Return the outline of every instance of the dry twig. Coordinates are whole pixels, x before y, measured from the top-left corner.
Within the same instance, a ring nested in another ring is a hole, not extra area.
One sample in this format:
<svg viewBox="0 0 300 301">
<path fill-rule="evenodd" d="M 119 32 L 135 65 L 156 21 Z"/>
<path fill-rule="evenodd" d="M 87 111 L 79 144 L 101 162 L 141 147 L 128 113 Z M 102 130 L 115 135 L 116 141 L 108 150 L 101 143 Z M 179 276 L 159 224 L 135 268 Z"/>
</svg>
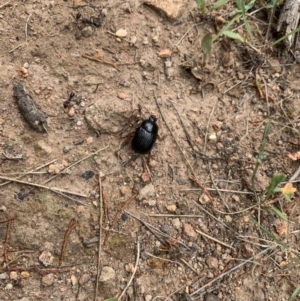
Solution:
<svg viewBox="0 0 300 301">
<path fill-rule="evenodd" d="M 24 173 L 24 174 L 21 175 L 14 179 L 16 179 L 16 180 L 21 178 L 26 175 L 31 174 L 31 173 L 41 169 L 55 162 L 56 161 L 58 160 L 56 159 L 53 160 L 36 168 Z M 5 185 L 11 183 L 11 181 L 7 181 L 7 182 L 2 183 L 1 182 L 0 187 Z"/>
<path fill-rule="evenodd" d="M 201 231 L 196 229 L 195 231 L 200 234 L 208 238 L 209 239 L 210 239 L 224 246 L 232 249 L 235 250 L 235 248 L 234 248 L 230 245 L 223 242 L 205 233 Z"/>
<path fill-rule="evenodd" d="M 93 61 L 97 62 L 114 67 L 116 70 L 120 71 L 120 68 L 119 70 L 118 66 L 131 65 L 139 64 L 139 62 L 112 62 L 106 61 L 93 57 L 85 55 L 82 55 L 83 58 L 86 58 Z"/>
<path fill-rule="evenodd" d="M 29 182 L 27 182 L 15 179 L 2 176 L 0 176 L 0 179 L 9 181 L 23 184 L 40 188 L 46 189 L 56 193 L 56 192 L 60 192 L 64 193 L 71 194 L 83 197 L 88 197 L 87 195 L 70 191 L 69 191 L 55 187 L 51 187 L 38 184 Z"/>
<path fill-rule="evenodd" d="M 30 19 L 32 15 L 33 14 L 30 14 L 27 19 L 26 21 L 25 28 L 25 40 L 27 43 L 28 37 L 28 24 Z"/>
<path fill-rule="evenodd" d="M 205 193 L 212 203 L 213 207 L 215 207 L 215 203 L 214 200 L 204 185 L 198 180 L 194 177 L 193 176 L 189 176 L 190 180 L 191 180 L 195 183 L 202 189 L 203 189 L 204 193 Z"/>
<path fill-rule="evenodd" d="M 227 271 L 221 274 L 213 279 L 209 282 L 204 285 L 189 295 L 192 297 L 193 297 L 199 293 L 199 292 L 203 291 L 206 287 L 210 286 L 215 282 L 220 279 L 238 269 L 247 263 L 253 261 L 253 259 L 262 255 L 266 253 L 270 250 L 274 248 L 274 246 L 270 246 L 270 247 L 262 251 L 248 259 L 234 267 Z"/>
<path fill-rule="evenodd" d="M 137 250 L 136 261 L 135 265 L 134 270 L 125 288 L 118 299 L 118 300 L 122 300 L 121 299 L 130 285 L 132 281 L 137 270 L 140 254 L 140 245 L 139 238 L 138 236 L 137 245 Z"/>
<path fill-rule="evenodd" d="M 76 226 L 77 222 L 75 218 L 72 218 L 65 233 L 63 242 L 59 259 L 59 265 L 61 266 L 62 264 L 68 240 L 71 232 Z"/>
<path fill-rule="evenodd" d="M 103 204 L 102 193 L 103 193 L 102 186 L 100 171 L 99 169 L 99 172 L 99 214 L 99 233 L 98 250 L 97 267 L 97 271 L 96 284 L 94 294 L 94 301 L 97 301 L 98 286 L 99 282 L 100 271 L 101 253 L 101 249 L 102 231 L 102 225 L 103 213 L 102 208 Z"/>
<path fill-rule="evenodd" d="M 61 170 L 60 172 L 44 182 L 42 183 L 45 184 L 49 182 L 55 178 L 64 171 L 71 168 L 72 167 L 93 156 L 102 151 L 106 149 L 107 148 L 109 147 L 107 145 L 106 147 L 99 149 L 95 152 L 83 158 Z"/>
<path fill-rule="evenodd" d="M 7 228 L 5 241 L 4 250 L 4 260 L 7 265 L 8 263 L 8 254 L 7 256 L 8 251 L 9 241 L 10 237 L 11 225 L 14 218 L 11 218 L 7 220 Z"/>
<path fill-rule="evenodd" d="M 112 223 L 110 228 L 106 234 L 106 235 L 104 239 L 103 246 L 105 246 L 111 231 L 117 222 L 122 213 L 127 206 L 132 200 L 138 195 L 136 194 L 133 195 L 123 204 L 121 208 L 117 213 Z"/>
</svg>

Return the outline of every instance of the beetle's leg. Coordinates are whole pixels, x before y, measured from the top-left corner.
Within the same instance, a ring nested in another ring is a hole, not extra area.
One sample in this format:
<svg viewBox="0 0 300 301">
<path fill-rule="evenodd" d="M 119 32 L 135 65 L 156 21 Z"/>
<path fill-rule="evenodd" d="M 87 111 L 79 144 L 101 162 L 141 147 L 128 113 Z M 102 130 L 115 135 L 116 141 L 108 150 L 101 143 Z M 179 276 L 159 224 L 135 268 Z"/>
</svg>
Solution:
<svg viewBox="0 0 300 301">
<path fill-rule="evenodd" d="M 151 153 L 150 151 L 147 157 L 147 164 L 149 165 L 151 157 Z"/>
</svg>

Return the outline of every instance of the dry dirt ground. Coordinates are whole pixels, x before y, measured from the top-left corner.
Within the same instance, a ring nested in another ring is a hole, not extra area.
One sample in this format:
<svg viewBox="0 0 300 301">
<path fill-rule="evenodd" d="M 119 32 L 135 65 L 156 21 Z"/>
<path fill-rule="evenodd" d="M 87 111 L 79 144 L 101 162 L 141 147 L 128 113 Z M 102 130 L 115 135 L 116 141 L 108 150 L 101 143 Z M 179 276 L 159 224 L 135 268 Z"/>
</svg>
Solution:
<svg viewBox="0 0 300 301">
<path fill-rule="evenodd" d="M 137 0 L 124 2 L 119 0 L 82 2 L 78 1 L 16 0 L 0 3 L 0 98 L 0 173 L 0 300 L 94 300 L 95 292 L 98 300 L 122 296 L 121 300 L 274 300 L 287 300 L 300 283 L 299 268 L 299 233 L 300 221 L 299 192 L 288 203 L 278 194 L 271 198 L 273 206 L 287 215 L 288 223 L 278 218 L 263 201 L 266 188 L 273 174 L 282 173 L 289 179 L 299 166 L 286 155 L 299 151 L 299 66 L 284 48 L 263 49 L 268 23 L 268 11 L 261 10 L 248 18 L 256 43 L 256 50 L 239 42 L 222 38 L 216 40 L 204 66 L 200 47 L 202 37 L 208 32 L 215 34 L 230 18 L 231 4 L 202 18 L 193 1 L 172 1 L 185 4 L 178 15 L 167 16 L 163 11 Z M 147 118 L 151 113 L 158 117 L 159 137 L 151 153 L 150 163 L 146 164 L 145 156 L 137 156 L 124 141 L 137 125 L 138 120 Z M 22 82 L 27 92 L 47 116 L 47 132 L 36 132 L 24 118 L 13 95 L 13 86 Z M 251 179 L 266 125 L 269 119 L 272 125 L 265 151 L 266 157 L 258 172 L 255 185 L 261 204 L 257 203 L 253 195 Z M 260 220 L 262 226 L 290 248 L 284 249 L 250 219 Z M 241 20 L 234 26 L 240 34 L 247 36 Z M 268 40 L 274 39 L 272 26 Z M 97 285 L 97 266 L 99 262 L 99 280 Z M 75 97 L 66 101 L 72 91 Z M 101 238 L 99 259 L 99 234 Z M 92 61 L 83 55 L 97 59 Z"/>
</svg>

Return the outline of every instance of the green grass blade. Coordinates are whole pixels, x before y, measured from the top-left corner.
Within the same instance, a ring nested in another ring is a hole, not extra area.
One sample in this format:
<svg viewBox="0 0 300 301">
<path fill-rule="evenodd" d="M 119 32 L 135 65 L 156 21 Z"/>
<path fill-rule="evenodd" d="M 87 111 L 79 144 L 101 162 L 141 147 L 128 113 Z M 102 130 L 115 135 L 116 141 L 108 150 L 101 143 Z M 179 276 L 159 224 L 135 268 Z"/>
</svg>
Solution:
<svg viewBox="0 0 300 301">
<path fill-rule="evenodd" d="M 232 39 L 238 40 L 242 42 L 244 42 L 244 39 L 238 34 L 230 31 L 226 31 L 226 29 L 223 33 L 223 35 L 227 36 Z"/>
<path fill-rule="evenodd" d="M 273 206 L 270 207 L 270 208 L 278 217 L 287 222 L 288 221 L 286 216 L 279 210 Z"/>
<path fill-rule="evenodd" d="M 269 47 L 272 47 L 276 45 L 282 41 L 284 40 L 291 35 L 292 35 L 300 31 L 300 27 L 299 27 L 295 29 L 294 30 L 287 34 L 275 41 L 276 42 L 271 43 Z"/>
<path fill-rule="evenodd" d="M 251 40 L 251 43 L 254 44 L 254 38 L 251 30 L 247 19 L 245 13 L 246 12 L 244 2 L 243 4 L 241 0 L 236 0 L 236 4 L 238 8 L 241 12 L 243 19 L 244 24 L 247 32 Z"/>
<path fill-rule="evenodd" d="M 240 18 L 240 16 L 242 15 L 238 14 L 224 26 L 213 39 L 213 42 L 219 38 L 224 32 L 225 31 L 239 18 Z"/>
<path fill-rule="evenodd" d="M 213 9 L 217 9 L 221 7 L 229 2 L 229 0 L 221 0 L 217 1 L 213 6 Z"/>
<path fill-rule="evenodd" d="M 270 196 L 275 192 L 278 185 L 279 184 L 285 180 L 285 176 L 281 174 L 276 174 L 271 180 L 271 181 L 268 187 L 267 188 L 267 194 L 265 200 L 269 199 Z"/>
<path fill-rule="evenodd" d="M 300 293 L 300 284 L 295 290 L 291 296 L 288 300 L 289 301 L 294 301 L 299 293 Z"/>
<path fill-rule="evenodd" d="M 206 0 L 196 0 L 196 3 L 197 5 L 200 9 L 202 14 L 205 14 L 206 2 Z"/>
<path fill-rule="evenodd" d="M 261 225 L 253 218 L 250 216 L 249 218 L 264 232 L 272 239 L 278 244 L 282 246 L 285 249 L 289 249 L 289 246 L 284 243 L 281 241 L 270 232 Z"/>
<path fill-rule="evenodd" d="M 212 38 L 211 33 L 210 35 L 209 33 L 205 35 L 202 39 L 201 44 L 201 48 L 204 54 L 206 55 L 211 51 L 212 43 Z"/>
</svg>

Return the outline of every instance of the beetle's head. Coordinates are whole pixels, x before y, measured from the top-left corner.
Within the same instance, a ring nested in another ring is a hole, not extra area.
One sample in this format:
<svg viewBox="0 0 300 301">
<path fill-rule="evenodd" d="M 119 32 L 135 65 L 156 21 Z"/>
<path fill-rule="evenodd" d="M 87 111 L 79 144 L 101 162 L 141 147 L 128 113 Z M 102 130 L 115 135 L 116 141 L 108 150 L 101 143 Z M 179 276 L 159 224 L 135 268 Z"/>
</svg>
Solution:
<svg viewBox="0 0 300 301">
<path fill-rule="evenodd" d="M 154 123 L 156 122 L 157 118 L 155 115 L 151 115 L 149 118 L 150 121 Z"/>
</svg>

